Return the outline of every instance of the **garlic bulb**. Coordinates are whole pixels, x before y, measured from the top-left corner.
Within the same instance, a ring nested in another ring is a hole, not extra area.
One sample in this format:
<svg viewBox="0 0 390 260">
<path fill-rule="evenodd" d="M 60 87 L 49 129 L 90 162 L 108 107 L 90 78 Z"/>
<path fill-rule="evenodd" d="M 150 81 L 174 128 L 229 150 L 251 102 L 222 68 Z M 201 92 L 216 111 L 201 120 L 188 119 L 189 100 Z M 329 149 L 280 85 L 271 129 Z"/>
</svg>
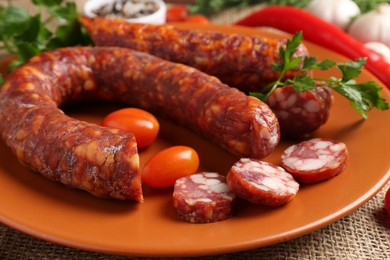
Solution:
<svg viewBox="0 0 390 260">
<path fill-rule="evenodd" d="M 390 48 L 385 45 L 385 44 L 378 42 L 368 42 L 364 44 L 366 48 L 370 49 L 374 51 L 380 55 L 385 59 L 387 63 L 390 63 Z"/>
<path fill-rule="evenodd" d="M 348 31 L 349 34 L 358 40 L 364 43 L 367 42 L 380 42 L 390 47 L 390 4 L 384 3 L 379 5 L 378 5 L 376 9 L 360 16 L 352 23 Z"/>
<path fill-rule="evenodd" d="M 358 6 L 354 1 L 350 0 L 312 0 L 306 8 L 307 11 L 322 19 L 331 23 L 339 27 L 344 30 L 346 29 L 352 19 L 356 16 L 360 14 L 360 10 Z"/>
</svg>

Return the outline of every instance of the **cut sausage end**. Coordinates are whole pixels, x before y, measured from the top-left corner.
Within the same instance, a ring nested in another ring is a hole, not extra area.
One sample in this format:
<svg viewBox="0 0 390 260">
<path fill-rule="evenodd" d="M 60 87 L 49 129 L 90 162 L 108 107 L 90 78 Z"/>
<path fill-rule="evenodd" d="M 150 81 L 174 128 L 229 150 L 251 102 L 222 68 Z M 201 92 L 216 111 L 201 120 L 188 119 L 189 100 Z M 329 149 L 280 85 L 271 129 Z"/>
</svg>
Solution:
<svg viewBox="0 0 390 260">
<path fill-rule="evenodd" d="M 303 138 L 311 135 L 324 124 L 327 122 L 329 115 L 329 111 L 333 102 L 333 96 L 329 88 L 323 87 L 317 87 L 311 90 L 300 92 L 295 91 L 292 85 L 290 85 L 276 89 L 268 98 L 267 103 L 276 115 L 279 121 L 282 137 Z"/>
</svg>

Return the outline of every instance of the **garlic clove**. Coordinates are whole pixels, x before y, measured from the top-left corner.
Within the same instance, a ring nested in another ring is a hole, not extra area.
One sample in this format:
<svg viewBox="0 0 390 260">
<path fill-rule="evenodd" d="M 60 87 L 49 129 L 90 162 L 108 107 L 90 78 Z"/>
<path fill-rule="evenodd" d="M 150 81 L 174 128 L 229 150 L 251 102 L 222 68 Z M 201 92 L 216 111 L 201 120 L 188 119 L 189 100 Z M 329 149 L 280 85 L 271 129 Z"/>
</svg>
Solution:
<svg viewBox="0 0 390 260">
<path fill-rule="evenodd" d="M 349 34 L 356 39 L 364 43 L 367 42 L 380 42 L 390 47 L 390 4 L 384 3 L 378 5 L 376 9 L 362 15 L 354 20 L 348 30 Z"/>
<path fill-rule="evenodd" d="M 325 1 L 321 0 L 311 0 L 306 9 L 307 11 L 322 19 L 335 25 L 339 27 L 345 31 L 353 18 L 360 14 L 360 10 L 358 6 L 354 1 L 350 0 L 329 0 Z"/>
</svg>

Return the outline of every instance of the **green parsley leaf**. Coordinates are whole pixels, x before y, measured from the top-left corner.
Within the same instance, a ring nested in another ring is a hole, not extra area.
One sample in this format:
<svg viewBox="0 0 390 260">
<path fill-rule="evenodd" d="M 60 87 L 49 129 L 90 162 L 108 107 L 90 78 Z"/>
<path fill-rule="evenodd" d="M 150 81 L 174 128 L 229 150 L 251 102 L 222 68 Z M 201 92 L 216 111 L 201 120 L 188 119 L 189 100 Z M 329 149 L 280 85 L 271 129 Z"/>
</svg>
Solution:
<svg viewBox="0 0 390 260">
<path fill-rule="evenodd" d="M 252 96 L 253 96 L 264 102 L 266 102 L 267 98 L 267 95 L 265 94 L 263 94 L 259 92 L 250 92 L 249 95 Z"/>
<path fill-rule="evenodd" d="M 313 69 L 317 69 L 324 70 L 322 71 L 328 70 L 338 64 L 334 61 L 329 59 L 326 59 L 322 61 L 315 64 L 315 67 L 311 68 Z"/>
<path fill-rule="evenodd" d="M 342 81 L 345 82 L 346 82 L 353 79 L 357 77 L 361 74 L 361 70 L 367 59 L 365 58 L 360 58 L 353 61 L 348 61 L 345 63 L 344 64 L 342 63 L 337 64 L 337 66 L 341 72 L 342 74 Z"/>
<path fill-rule="evenodd" d="M 290 58 L 290 61 L 285 65 L 284 69 L 287 70 L 294 70 L 299 68 L 301 61 L 301 57 L 293 57 L 295 58 Z"/>
<path fill-rule="evenodd" d="M 32 0 L 32 2 L 36 5 L 44 6 L 46 7 L 59 6 L 61 4 L 63 0 Z"/>
<path fill-rule="evenodd" d="M 348 98 L 349 99 L 351 104 L 355 109 L 358 112 L 366 119 L 367 117 L 366 111 L 370 108 L 369 107 L 364 101 L 362 97 L 360 92 L 351 85 L 346 83 L 340 82 L 337 86 L 332 88 L 343 96 Z"/>
<path fill-rule="evenodd" d="M 31 42 L 25 42 L 19 41 L 21 42 L 17 42 L 15 45 L 18 51 L 18 56 L 19 60 L 23 63 L 29 59 L 31 57 L 39 53 L 40 51 L 39 46 L 36 45 L 38 44 Z"/>
<path fill-rule="evenodd" d="M 307 73 L 303 73 L 305 74 L 296 75 L 293 80 L 287 80 L 287 83 L 289 83 L 293 85 L 294 89 L 296 92 L 300 92 L 313 89 L 316 85 L 315 82 L 312 77 L 310 77 Z"/>
<path fill-rule="evenodd" d="M 2 34 L 5 36 L 10 36 L 17 35 L 27 29 L 29 24 L 29 14 L 24 10 L 18 7 L 11 6 L 5 10 L 3 23 Z"/>
<path fill-rule="evenodd" d="M 314 57 L 308 56 L 304 58 L 303 67 L 302 65 L 302 70 L 310 70 L 314 68 L 312 67 L 315 67 L 317 63 L 317 57 Z"/>
<path fill-rule="evenodd" d="M 64 6 L 54 6 L 47 9 L 49 13 L 58 18 L 61 18 L 70 21 L 76 20 L 78 17 L 77 8 L 75 4 L 76 3 L 68 3 Z"/>
<path fill-rule="evenodd" d="M 273 70 L 278 72 L 282 72 L 284 68 L 285 64 L 284 66 L 284 62 L 277 62 L 271 65 Z M 279 55 L 281 55 L 280 52 Z"/>
<path fill-rule="evenodd" d="M 326 70 L 328 70 L 333 67 L 337 64 L 335 61 L 329 59 L 325 59 L 325 60 L 319 62 L 317 61 L 317 57 L 308 56 L 304 58 L 304 60 L 303 65 L 301 69 L 303 70 L 307 70 L 307 71 L 315 69 Z"/>
<path fill-rule="evenodd" d="M 285 59 L 291 59 L 291 58 L 294 54 L 296 50 L 301 43 L 303 38 L 303 35 L 301 31 L 299 32 L 298 32 L 294 35 L 293 36 L 291 40 L 289 39 L 287 40 L 285 50 Z M 280 48 L 283 49 L 283 47 Z"/>
<path fill-rule="evenodd" d="M 27 26 L 22 32 L 14 37 L 15 40 L 19 41 L 34 42 L 37 37 L 39 33 L 40 27 L 40 20 L 41 18 L 39 14 L 33 17 L 30 17 L 28 21 Z"/>
<path fill-rule="evenodd" d="M 357 84 L 353 87 L 356 89 L 360 92 L 365 103 L 366 102 L 370 106 L 378 108 L 378 109 L 383 110 L 389 109 L 389 105 L 383 97 L 382 93 L 380 92 L 381 88 L 381 87 L 377 85 L 374 81 L 369 81 L 362 84 Z"/>
<path fill-rule="evenodd" d="M 7 1 L 8 5 L 4 6 L 0 5 L 0 49 L 5 49 L 8 53 L 17 55 L 18 59 L 14 61 L 10 64 L 10 68 L 13 69 L 27 61 L 31 57 L 39 53 L 57 48 L 80 45 L 91 45 L 92 41 L 86 31 L 81 25 L 78 19 L 78 13 L 75 3 L 64 0 L 31 0 L 38 8 L 38 15 L 30 16 L 28 12 L 20 7 L 13 6 L 11 1 Z"/>
</svg>

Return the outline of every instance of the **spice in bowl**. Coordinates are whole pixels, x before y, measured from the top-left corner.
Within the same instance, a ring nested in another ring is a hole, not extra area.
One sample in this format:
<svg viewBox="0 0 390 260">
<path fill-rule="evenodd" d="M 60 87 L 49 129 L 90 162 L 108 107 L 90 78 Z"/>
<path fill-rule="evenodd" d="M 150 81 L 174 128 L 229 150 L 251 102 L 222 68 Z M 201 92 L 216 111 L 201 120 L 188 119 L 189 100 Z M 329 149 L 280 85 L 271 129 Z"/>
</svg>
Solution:
<svg viewBox="0 0 390 260">
<path fill-rule="evenodd" d="M 89 0 L 84 7 L 85 15 L 92 17 L 97 16 L 101 16 L 111 18 L 116 18 L 125 19 L 131 22 L 152 23 L 156 24 L 160 24 L 165 23 L 166 15 L 166 8 L 165 3 L 161 0 Z"/>
<path fill-rule="evenodd" d="M 141 0 L 117 0 L 113 2 L 104 5 L 97 9 L 92 11 L 98 16 L 117 17 L 128 19 L 137 18 L 155 13 L 159 8 L 158 4 L 154 1 L 148 0 L 143 1 Z"/>
</svg>

